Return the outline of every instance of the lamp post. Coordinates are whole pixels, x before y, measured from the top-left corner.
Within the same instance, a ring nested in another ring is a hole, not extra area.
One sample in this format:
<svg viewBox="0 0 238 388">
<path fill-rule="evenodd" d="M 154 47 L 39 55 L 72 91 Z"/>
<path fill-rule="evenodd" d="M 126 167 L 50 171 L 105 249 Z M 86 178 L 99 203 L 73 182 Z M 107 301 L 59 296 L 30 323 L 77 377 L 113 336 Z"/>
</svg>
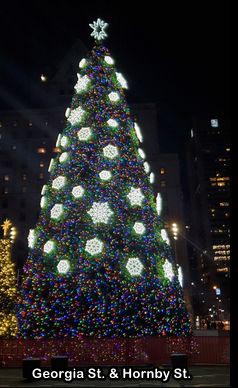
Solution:
<svg viewBox="0 0 238 388">
<path fill-rule="evenodd" d="M 176 240 L 178 239 L 178 235 L 179 229 L 177 223 L 172 223 L 172 227 L 171 228 L 174 240 L 175 240 L 174 245 L 175 251 L 175 255 L 176 263 L 178 263 L 177 254 L 177 247 Z"/>
</svg>

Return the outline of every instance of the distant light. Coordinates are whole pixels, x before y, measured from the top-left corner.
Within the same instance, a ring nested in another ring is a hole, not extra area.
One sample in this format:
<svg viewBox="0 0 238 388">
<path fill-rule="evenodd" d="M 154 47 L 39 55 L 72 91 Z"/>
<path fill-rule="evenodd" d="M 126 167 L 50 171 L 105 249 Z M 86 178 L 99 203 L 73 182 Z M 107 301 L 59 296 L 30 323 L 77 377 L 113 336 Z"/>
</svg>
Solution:
<svg viewBox="0 0 238 388">
<path fill-rule="evenodd" d="M 192 128 L 191 130 L 191 138 L 195 137 L 194 136 L 194 133 Z"/>
<path fill-rule="evenodd" d="M 218 119 L 211 119 L 210 123 L 211 121 L 211 126 L 214 127 L 218 128 L 217 127 L 219 126 Z"/>
<path fill-rule="evenodd" d="M 42 73 L 40 77 L 42 82 L 46 82 L 47 81 L 47 77 L 43 74 Z"/>
</svg>

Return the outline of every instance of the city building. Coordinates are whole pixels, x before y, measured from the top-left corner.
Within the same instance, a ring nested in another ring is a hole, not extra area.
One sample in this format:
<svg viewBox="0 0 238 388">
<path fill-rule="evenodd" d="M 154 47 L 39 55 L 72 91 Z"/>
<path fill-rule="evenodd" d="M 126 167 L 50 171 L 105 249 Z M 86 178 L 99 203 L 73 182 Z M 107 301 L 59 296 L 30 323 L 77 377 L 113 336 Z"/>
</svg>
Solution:
<svg viewBox="0 0 238 388">
<path fill-rule="evenodd" d="M 219 320 L 220 319 L 229 318 L 229 290 L 230 268 L 230 153 L 229 122 L 216 117 L 211 119 L 195 120 L 187 147 L 187 162 L 189 197 L 187 207 L 188 223 L 187 227 L 188 251 L 191 279 L 194 291 L 194 308 L 197 315 L 206 316 Z"/>
</svg>

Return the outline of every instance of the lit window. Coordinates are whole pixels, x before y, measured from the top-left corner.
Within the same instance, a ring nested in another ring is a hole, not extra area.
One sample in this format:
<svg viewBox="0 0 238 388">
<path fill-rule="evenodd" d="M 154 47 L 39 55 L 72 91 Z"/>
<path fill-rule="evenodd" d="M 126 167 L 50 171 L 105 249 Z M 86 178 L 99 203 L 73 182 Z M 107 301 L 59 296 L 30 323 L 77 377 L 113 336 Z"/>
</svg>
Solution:
<svg viewBox="0 0 238 388">
<path fill-rule="evenodd" d="M 219 126 L 218 121 L 218 119 L 211 119 L 211 126 L 215 128 L 217 128 Z"/>
<path fill-rule="evenodd" d="M 165 169 L 163 168 L 160 169 L 160 174 L 163 175 L 165 174 Z"/>
<path fill-rule="evenodd" d="M 44 179 L 44 174 L 42 173 L 39 174 L 39 179 Z"/>
<path fill-rule="evenodd" d="M 6 186 L 3 190 L 4 195 L 5 194 L 8 194 L 9 192 L 8 186 L 7 188 Z"/>
<path fill-rule="evenodd" d="M 12 148 L 12 150 L 16 150 L 17 146 L 16 148 L 16 145 L 13 145 Z"/>
<path fill-rule="evenodd" d="M 229 206 L 229 202 L 221 202 L 218 204 L 222 207 L 228 207 Z"/>
<path fill-rule="evenodd" d="M 40 147 L 37 149 L 37 153 L 43 154 L 46 153 L 46 149 L 44 147 Z"/>
<path fill-rule="evenodd" d="M 27 175 L 25 174 L 22 175 L 22 180 L 25 181 L 27 180 Z"/>
<path fill-rule="evenodd" d="M 42 162 L 40 162 L 40 167 L 43 168 L 44 167 L 44 163 Z"/>
<path fill-rule="evenodd" d="M 32 126 L 32 122 L 29 122 L 28 125 L 31 126 Z"/>
<path fill-rule="evenodd" d="M 4 181 L 9 181 L 10 180 L 10 176 L 8 175 L 4 175 Z"/>
</svg>

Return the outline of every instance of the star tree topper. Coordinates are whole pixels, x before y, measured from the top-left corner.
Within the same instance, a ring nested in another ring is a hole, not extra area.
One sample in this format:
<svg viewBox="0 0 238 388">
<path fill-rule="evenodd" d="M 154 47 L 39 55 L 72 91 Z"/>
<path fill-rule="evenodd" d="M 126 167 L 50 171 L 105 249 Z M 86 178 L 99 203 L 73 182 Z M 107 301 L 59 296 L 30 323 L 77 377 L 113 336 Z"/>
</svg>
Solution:
<svg viewBox="0 0 238 388">
<path fill-rule="evenodd" d="M 92 35 L 96 41 L 99 41 L 105 39 L 107 36 L 107 32 L 106 34 L 105 30 L 108 25 L 108 23 L 106 23 L 102 20 L 99 18 L 91 24 L 88 25 L 93 29 L 93 32 L 91 33 L 91 37 Z"/>
</svg>

